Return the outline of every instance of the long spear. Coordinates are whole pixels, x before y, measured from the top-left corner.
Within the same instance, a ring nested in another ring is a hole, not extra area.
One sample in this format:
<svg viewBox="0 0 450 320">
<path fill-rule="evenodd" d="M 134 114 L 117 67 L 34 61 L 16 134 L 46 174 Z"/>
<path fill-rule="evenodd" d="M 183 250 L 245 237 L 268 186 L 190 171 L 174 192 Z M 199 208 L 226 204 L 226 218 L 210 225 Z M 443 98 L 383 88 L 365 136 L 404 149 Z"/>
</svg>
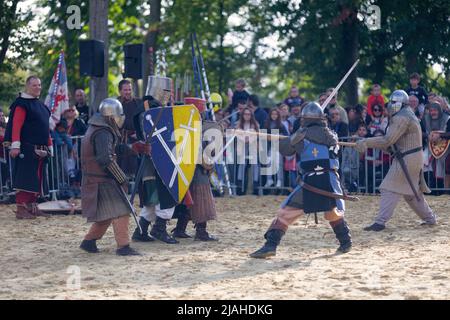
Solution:
<svg viewBox="0 0 450 320">
<path fill-rule="evenodd" d="M 213 105 L 210 97 L 211 95 L 205 67 L 203 58 L 199 45 L 196 34 L 194 31 L 193 35 L 200 62 L 201 72 L 203 77 L 204 85 L 205 88 L 204 92 L 206 95 L 206 97 L 201 97 L 206 100 L 207 98 L 208 106 L 208 110 L 211 111 L 211 118 L 213 121 L 217 121 L 215 119 L 215 115 Z"/>
<path fill-rule="evenodd" d="M 202 54 L 199 45 L 195 31 L 191 37 L 195 42 L 199 57 L 201 69 L 203 77 L 206 92 L 208 104 L 208 110 L 211 111 L 211 117 L 212 121 L 216 122 L 216 120 L 213 105 L 211 99 L 211 95 L 208 81 L 207 77 L 206 70 Z M 225 179 L 227 186 L 230 197 L 233 195 L 230 181 L 227 168 L 225 163 L 222 163 Z M 202 99 L 205 99 L 205 93 L 202 89 Z M 224 187 L 220 186 L 220 192 L 223 193 L 223 188 Z"/>
<path fill-rule="evenodd" d="M 190 37 L 191 41 L 191 46 L 192 62 L 193 66 L 194 78 L 197 82 L 199 86 L 200 92 L 200 96 L 203 100 L 205 97 L 205 93 L 204 95 L 202 80 L 200 76 L 200 71 L 197 56 L 195 52 L 194 39 L 193 34 L 192 33 Z M 195 95 L 199 97 L 199 94 L 196 86 L 194 84 L 195 91 Z"/>
<path fill-rule="evenodd" d="M 144 171 L 145 163 L 145 159 L 148 158 L 151 162 L 151 157 L 145 154 L 142 159 L 135 177 L 135 183 L 134 183 L 129 202 L 133 207 L 135 197 L 137 192 L 137 189 L 142 180 Z M 162 116 L 163 108 L 164 110 L 164 104 L 159 111 L 149 134 L 145 139 L 145 143 L 149 145 L 157 126 Z M 151 46 L 149 49 L 149 53 L 151 57 L 149 62 L 150 75 L 154 75 L 153 53 L 153 49 Z M 135 221 L 140 231 L 141 235 L 143 234 L 142 228 L 138 222 L 136 214 L 134 212 Z M 147 100 L 144 104 L 144 112 L 149 109 Z"/>
</svg>

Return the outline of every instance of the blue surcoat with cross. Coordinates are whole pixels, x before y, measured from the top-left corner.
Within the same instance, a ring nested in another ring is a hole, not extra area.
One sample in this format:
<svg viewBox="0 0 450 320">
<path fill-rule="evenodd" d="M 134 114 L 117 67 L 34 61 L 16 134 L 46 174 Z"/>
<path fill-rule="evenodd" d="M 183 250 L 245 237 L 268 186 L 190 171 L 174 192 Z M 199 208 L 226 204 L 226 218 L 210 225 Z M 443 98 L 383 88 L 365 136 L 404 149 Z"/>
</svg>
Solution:
<svg viewBox="0 0 450 320">
<path fill-rule="evenodd" d="M 316 188 L 332 193 L 343 195 L 338 173 L 339 167 L 338 153 L 339 149 L 339 145 L 329 146 L 316 143 L 304 138 L 302 151 L 299 155 L 298 167 L 301 180 L 305 183 Z M 312 192 L 299 185 L 293 191 L 282 205 L 284 207 L 288 206 L 302 209 L 306 213 L 313 213 L 333 210 L 335 208 L 342 211 L 345 210 L 344 200 L 340 199 L 336 199 Z"/>
</svg>

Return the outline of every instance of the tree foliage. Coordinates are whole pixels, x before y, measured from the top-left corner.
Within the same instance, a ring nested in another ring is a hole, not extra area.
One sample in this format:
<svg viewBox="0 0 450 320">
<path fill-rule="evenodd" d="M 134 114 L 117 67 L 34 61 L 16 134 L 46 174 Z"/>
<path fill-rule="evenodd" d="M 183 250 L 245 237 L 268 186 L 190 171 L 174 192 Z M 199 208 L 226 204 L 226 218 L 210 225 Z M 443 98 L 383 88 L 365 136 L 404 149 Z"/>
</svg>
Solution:
<svg viewBox="0 0 450 320">
<path fill-rule="evenodd" d="M 291 85 L 296 84 L 307 98 L 314 99 L 328 87 L 335 86 L 357 57 L 361 60 L 356 71 L 343 88 L 340 102 L 354 103 L 366 95 L 370 83 L 376 82 L 389 89 L 405 88 L 408 84 L 408 74 L 414 71 L 421 73 L 426 88 L 450 96 L 450 20 L 450 6 L 447 0 L 412 0 L 407 2 L 383 0 L 188 0 L 118 0 L 109 2 L 109 95 L 117 94 L 116 85 L 123 71 L 123 45 L 129 43 L 143 43 L 151 32 L 156 30 L 156 50 L 165 50 L 169 77 L 182 76 L 187 71 L 192 72 L 190 33 L 195 31 L 199 38 L 211 90 L 225 94 L 237 78 L 246 78 L 250 90 L 268 99 L 266 106 L 285 97 Z M 78 38 L 88 38 L 89 30 L 88 0 L 36 0 L 36 6 L 47 10 L 48 14 L 37 31 L 26 30 L 35 12 L 19 12 L 13 8 L 21 1 L 10 0 L 0 3 L 0 52 L 6 48 L 8 54 L 0 66 L 0 95 L 8 102 L 17 89 L 16 77 L 8 77 L 3 73 L 16 74 L 20 69 L 36 71 L 43 79 L 43 89 L 47 89 L 54 71 L 59 51 L 65 50 L 71 92 L 76 87 L 88 87 L 88 79 L 79 77 Z M 381 11 L 381 29 L 372 31 L 364 21 L 369 5 L 378 5 Z M 81 9 L 81 29 L 68 30 L 66 23 L 68 5 L 77 4 Z M 160 8 L 160 22 L 152 23 L 151 5 Z M 436 64 L 442 67 L 442 73 L 431 67 Z M 362 95 L 358 90 L 364 82 Z"/>
</svg>

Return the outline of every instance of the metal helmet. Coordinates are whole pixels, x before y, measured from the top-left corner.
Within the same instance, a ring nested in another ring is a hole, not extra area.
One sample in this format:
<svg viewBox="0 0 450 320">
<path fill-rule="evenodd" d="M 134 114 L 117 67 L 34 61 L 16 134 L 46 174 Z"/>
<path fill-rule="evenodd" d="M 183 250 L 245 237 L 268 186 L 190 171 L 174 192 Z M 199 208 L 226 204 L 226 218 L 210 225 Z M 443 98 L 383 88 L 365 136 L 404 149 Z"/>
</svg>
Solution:
<svg viewBox="0 0 450 320">
<path fill-rule="evenodd" d="M 301 117 L 305 119 L 317 119 L 322 120 L 324 117 L 324 113 L 322 109 L 318 103 L 314 102 L 310 102 L 303 108 L 301 113 Z"/>
<path fill-rule="evenodd" d="M 403 90 L 396 90 L 391 94 L 390 99 L 388 105 L 388 112 L 391 116 L 397 113 L 402 108 L 405 106 L 409 105 L 409 97 L 407 93 Z"/>
<path fill-rule="evenodd" d="M 112 118 L 120 129 L 123 125 L 125 120 L 125 116 L 124 114 L 123 107 L 120 101 L 114 98 L 105 98 L 100 104 L 99 109 L 99 113 L 103 116 L 107 118 Z"/>
<path fill-rule="evenodd" d="M 146 96 L 151 96 L 155 99 L 159 101 L 163 106 L 167 105 L 170 100 L 172 87 L 172 79 L 167 77 L 155 76 L 148 76 L 148 82 L 146 90 Z"/>
</svg>

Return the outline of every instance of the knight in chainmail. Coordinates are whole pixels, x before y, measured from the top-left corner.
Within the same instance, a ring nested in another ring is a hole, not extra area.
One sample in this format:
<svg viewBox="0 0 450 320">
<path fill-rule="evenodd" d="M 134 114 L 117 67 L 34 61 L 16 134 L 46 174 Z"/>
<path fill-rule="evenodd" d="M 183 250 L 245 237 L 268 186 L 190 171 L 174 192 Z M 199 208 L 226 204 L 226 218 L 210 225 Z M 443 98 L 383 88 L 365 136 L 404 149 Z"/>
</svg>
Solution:
<svg viewBox="0 0 450 320">
<path fill-rule="evenodd" d="M 139 253 L 129 246 L 128 228 L 129 224 L 129 216 L 132 211 L 123 188 L 127 187 L 128 182 L 126 176 L 117 163 L 115 149 L 120 138 L 120 129 L 124 121 L 123 111 L 121 103 L 115 99 L 108 98 L 102 101 L 99 107 L 99 113 L 95 114 L 89 121 L 89 127 L 82 141 L 81 152 L 81 166 L 83 173 L 81 190 L 82 206 L 82 213 L 92 225 L 81 244 L 80 248 L 91 253 L 98 252 L 96 241 L 102 238 L 111 224 L 113 225 L 114 233 L 118 248 L 116 252 L 119 255 L 139 255 Z"/>
<path fill-rule="evenodd" d="M 422 170 L 423 166 L 422 133 L 419 121 L 410 107 L 408 96 L 403 90 L 395 90 L 391 96 L 388 108 L 389 116 L 389 124 L 385 135 L 366 139 L 358 140 L 356 148 L 359 152 L 364 152 L 369 148 L 378 148 L 386 151 L 393 150 L 397 152 L 386 176 L 383 180 L 380 186 L 381 198 L 379 211 L 374 223 L 363 230 L 369 231 L 380 231 L 384 229 L 385 225 L 392 216 L 396 206 L 402 196 L 414 212 L 423 220 L 423 224 L 430 225 L 436 224 L 436 217 L 424 197 L 423 192 L 429 193 L 430 191 L 426 184 Z M 401 163 L 397 157 L 404 160 L 407 173 L 402 167 Z M 408 181 L 407 174 L 410 176 L 411 184 Z"/>
<path fill-rule="evenodd" d="M 289 226 L 304 214 L 320 212 L 325 212 L 324 216 L 329 222 L 340 244 L 338 252 L 345 253 L 350 251 L 352 244 L 349 227 L 344 219 L 345 204 L 343 200 L 349 198 L 344 194 L 340 184 L 338 172 L 339 168 L 338 154 L 339 148 L 337 135 L 327 127 L 326 119 L 322 109 L 317 103 L 311 101 L 302 111 L 302 126 L 291 138 L 280 141 L 280 152 L 285 156 L 299 155 L 299 184 L 283 203 L 265 236 L 266 241 L 263 247 L 250 255 L 254 258 L 267 258 L 276 254 L 276 249 Z"/>
</svg>

